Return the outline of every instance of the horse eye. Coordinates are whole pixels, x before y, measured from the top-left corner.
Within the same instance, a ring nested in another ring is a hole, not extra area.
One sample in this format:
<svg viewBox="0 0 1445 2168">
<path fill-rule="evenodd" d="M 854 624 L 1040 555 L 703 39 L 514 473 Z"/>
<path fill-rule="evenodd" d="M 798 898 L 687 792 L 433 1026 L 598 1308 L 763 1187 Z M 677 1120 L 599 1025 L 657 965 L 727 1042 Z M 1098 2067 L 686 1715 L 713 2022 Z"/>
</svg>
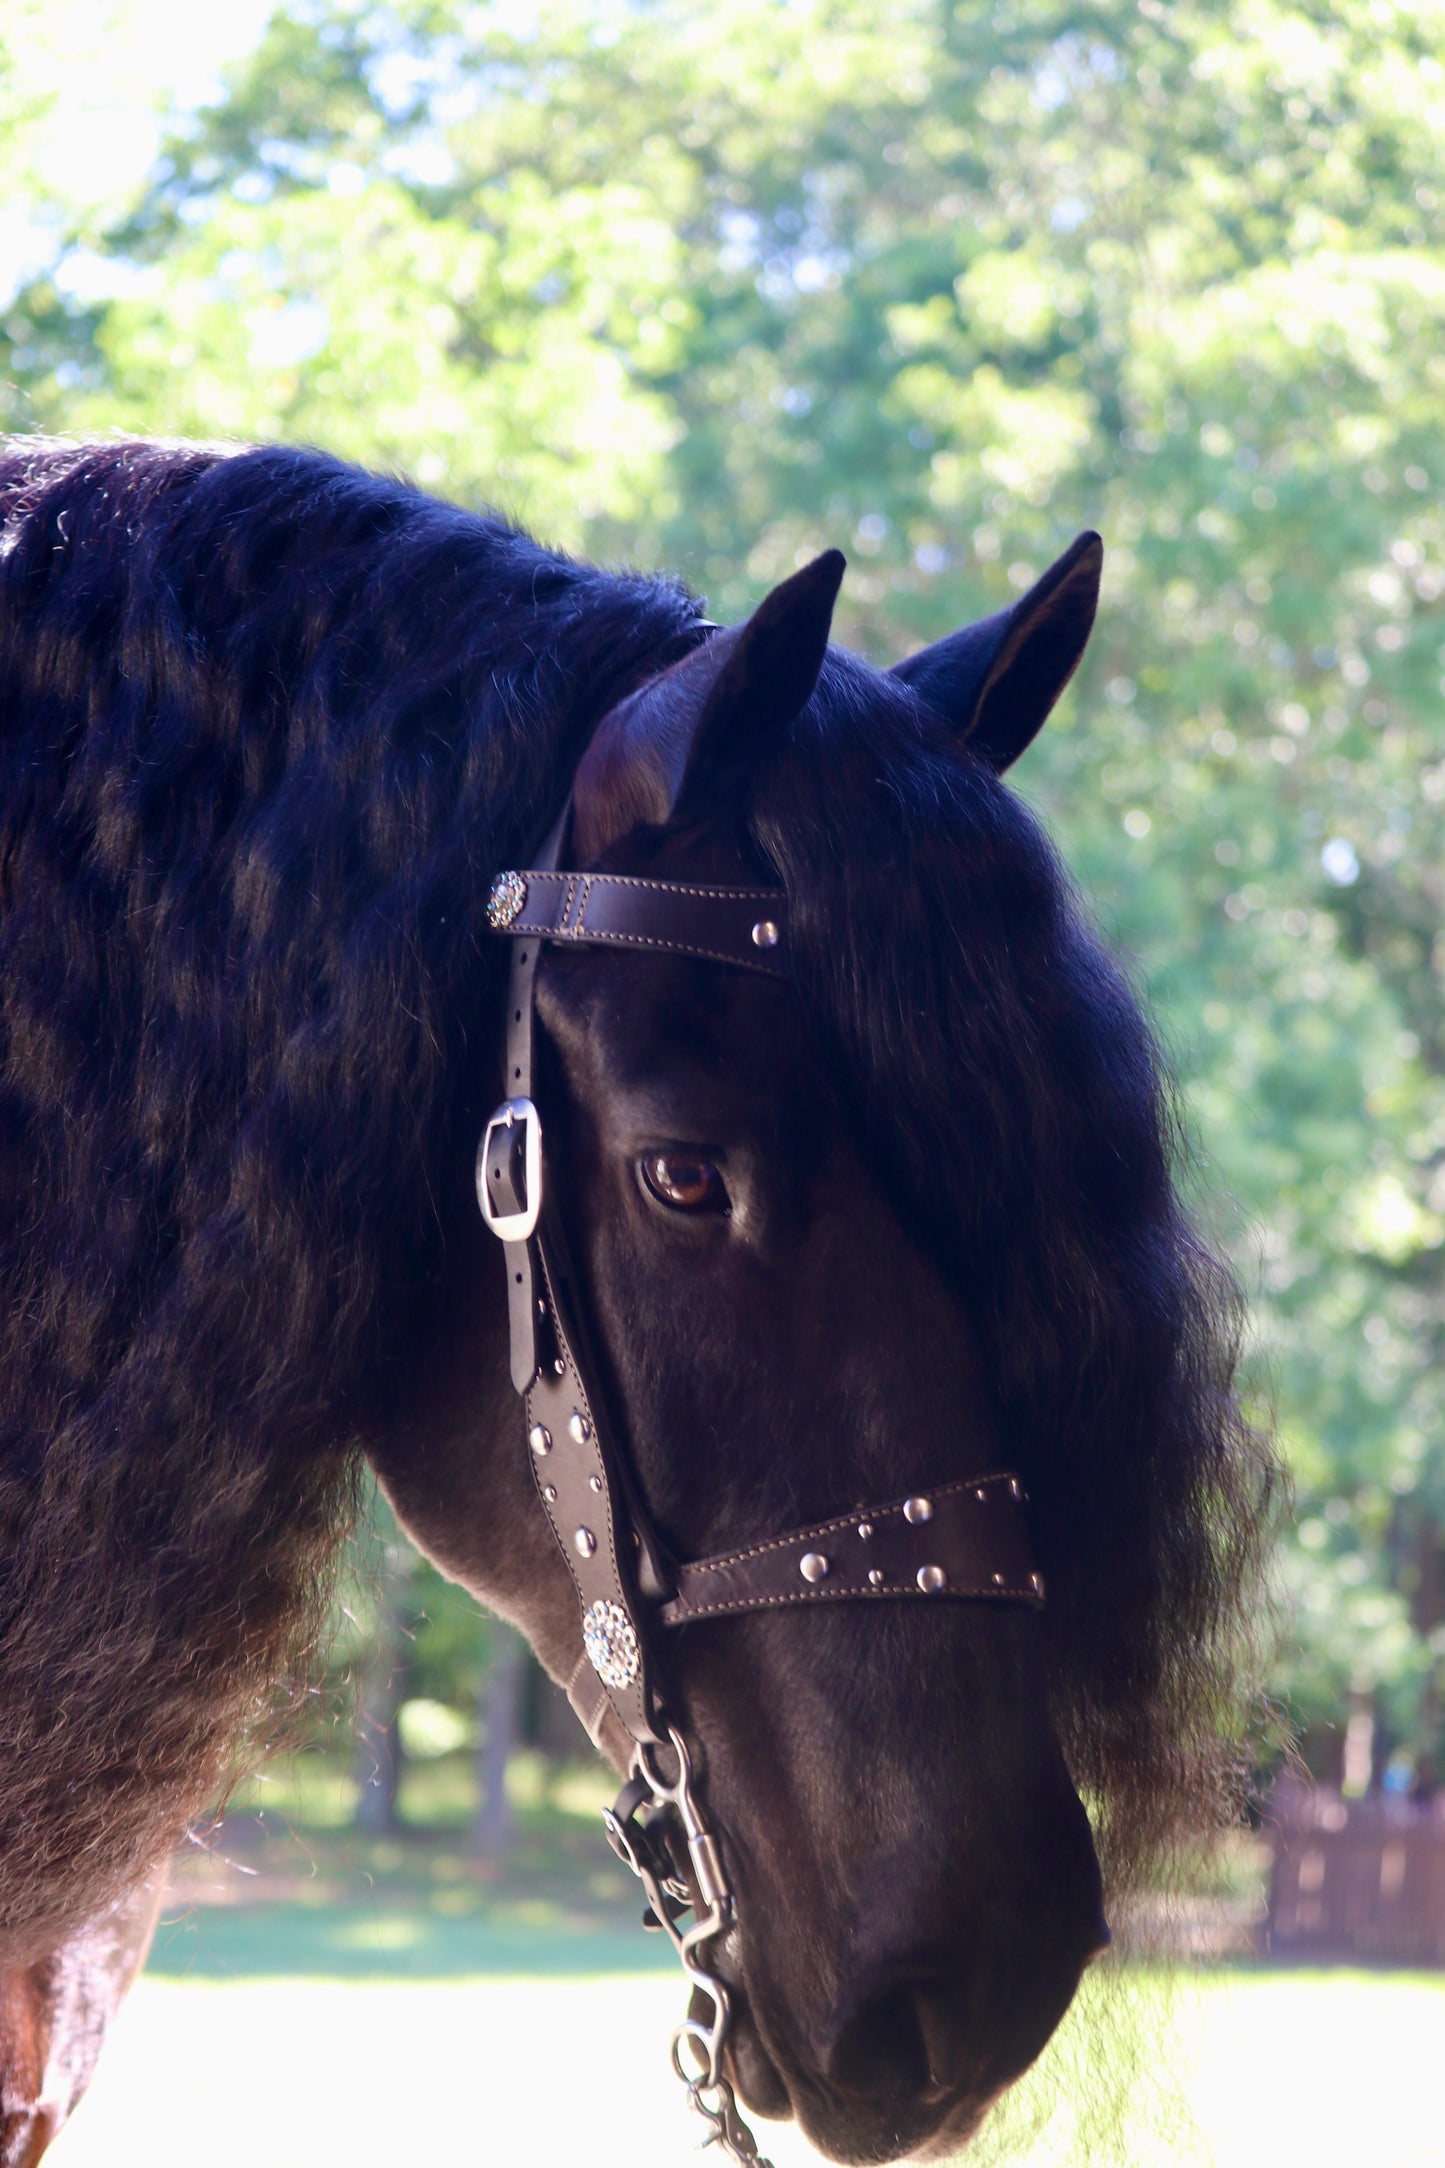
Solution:
<svg viewBox="0 0 1445 2168">
<path fill-rule="evenodd" d="M 689 1212 L 722 1212 L 728 1209 L 727 1193 L 718 1168 L 708 1160 L 679 1153 L 653 1153 L 644 1156 L 639 1163 L 643 1182 L 648 1190 L 658 1201 L 671 1209 Z"/>
</svg>

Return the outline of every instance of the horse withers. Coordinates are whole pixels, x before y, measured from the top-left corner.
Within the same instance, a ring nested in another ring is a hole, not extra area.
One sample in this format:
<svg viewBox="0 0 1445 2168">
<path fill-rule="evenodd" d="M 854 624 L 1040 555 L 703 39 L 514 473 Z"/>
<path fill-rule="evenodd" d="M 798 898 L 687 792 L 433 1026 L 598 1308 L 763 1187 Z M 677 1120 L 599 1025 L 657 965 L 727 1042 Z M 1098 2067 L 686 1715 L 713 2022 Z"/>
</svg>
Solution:
<svg viewBox="0 0 1445 2168">
<path fill-rule="evenodd" d="M 511 529 L 308 453 L 18 445 L 0 459 L 0 1330 L 0 1925 L 4 2163 L 34 2160 L 74 2095 L 145 1932 L 143 1890 L 304 1665 L 362 1454 L 423 1550 L 526 1634 L 556 1679 L 587 1677 L 577 1588 L 518 1408 L 507 1272 L 472 1190 L 476 1140 L 501 1094 L 514 943 L 496 936 L 495 883 L 553 836 L 564 866 L 681 896 L 775 893 L 787 968 L 748 970 L 696 939 L 542 940 L 529 996 L 545 1188 L 626 1503 L 662 1564 L 761 1552 L 781 1535 L 1000 1476 L 1024 1495 L 1042 1605 L 939 1587 L 939 1600 L 779 1600 L 659 1629 L 667 1589 L 632 1589 L 652 1679 L 695 1764 L 731 1905 L 711 1963 L 730 2008 L 725 2076 L 756 2113 L 796 2116 L 822 2151 L 857 2162 L 947 2151 L 1040 2051 L 1105 1937 L 1105 1907 L 1218 1818 L 1227 1801 L 1232 1684 L 1258 1565 L 1269 1460 L 1235 1408 L 1230 1287 L 1177 1206 L 1169 1102 L 1137 1003 L 1089 930 L 1039 825 L 999 777 L 1041 726 L 1089 637 L 1101 550 L 1086 536 L 1016 605 L 883 673 L 827 644 L 839 557 L 804 566 L 742 626 L 714 631 L 676 585 L 581 567 Z M 622 1770 L 634 1747 L 614 1697 L 596 1699 L 596 1736 Z M 672 1847 L 678 1902 L 698 1861 Z"/>
</svg>

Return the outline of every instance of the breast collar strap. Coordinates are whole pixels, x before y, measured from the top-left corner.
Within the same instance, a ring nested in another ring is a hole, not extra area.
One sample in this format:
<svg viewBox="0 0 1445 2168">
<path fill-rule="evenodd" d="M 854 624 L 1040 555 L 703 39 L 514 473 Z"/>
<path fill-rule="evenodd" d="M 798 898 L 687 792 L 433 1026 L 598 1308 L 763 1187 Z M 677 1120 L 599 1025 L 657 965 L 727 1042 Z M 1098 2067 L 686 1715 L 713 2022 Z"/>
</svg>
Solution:
<svg viewBox="0 0 1445 2168">
<path fill-rule="evenodd" d="M 696 1620 L 819 1602 L 962 1599 L 1041 1605 L 1045 1591 L 1028 1540 L 1022 1485 L 1007 1471 L 956 1482 L 907 1499 L 873 1505 L 697 1562 L 670 1561 L 654 1532 L 596 1378 L 586 1339 L 586 1315 L 557 1200 L 548 1186 L 542 1124 L 532 1097 L 535 975 L 543 940 L 646 948 L 786 976 L 790 969 L 786 899 L 780 889 L 716 887 L 557 870 L 569 813 L 564 809 L 530 870 L 498 875 L 487 905 L 492 929 L 512 940 L 506 1035 L 507 1096 L 486 1127 L 477 1156 L 477 1190 L 484 1216 L 502 1241 L 507 1269 L 512 1381 L 525 1405 L 527 1446 L 538 1494 L 577 1590 L 585 1651 L 570 1688 L 573 1705 L 595 1741 L 609 1704 L 633 1741 L 651 1748 L 668 1738 L 656 1656 L 657 1631 Z"/>
</svg>

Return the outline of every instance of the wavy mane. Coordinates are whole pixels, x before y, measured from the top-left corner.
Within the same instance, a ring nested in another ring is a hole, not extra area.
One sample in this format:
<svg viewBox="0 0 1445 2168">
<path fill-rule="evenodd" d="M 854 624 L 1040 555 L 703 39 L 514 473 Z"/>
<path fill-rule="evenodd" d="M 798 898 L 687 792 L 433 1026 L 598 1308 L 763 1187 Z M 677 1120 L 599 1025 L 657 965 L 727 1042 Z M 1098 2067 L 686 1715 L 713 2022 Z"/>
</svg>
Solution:
<svg viewBox="0 0 1445 2168">
<path fill-rule="evenodd" d="M 352 1412 L 384 1392 L 439 1248 L 432 1196 L 473 1097 L 488 1091 L 502 964 L 481 931 L 486 882 L 543 828 L 596 721 L 697 616 L 676 586 L 582 568 L 508 528 L 308 453 L 21 445 L 0 456 L 0 1929 L 9 1957 L 51 1945 L 159 1857 L 224 1783 L 234 1742 L 274 1710 L 276 1683 L 300 1662 L 324 1608 L 328 1565 L 350 1506 Z"/>
<path fill-rule="evenodd" d="M 1059 1725 L 1077 1787 L 1096 1804 L 1103 1861 L 1116 1891 L 1151 1876 L 1239 1810 L 1246 1745 L 1241 1710 L 1254 1644 L 1277 1467 L 1268 1441 L 1249 1427 L 1234 1391 L 1240 1301 L 1230 1275 L 1188 1222 L 1173 1183 L 1183 1144 L 1169 1085 L 1138 1001 L 1099 943 L 1039 822 L 987 766 L 957 749 L 919 706 L 879 703 L 877 678 L 834 652 L 817 695 L 755 802 L 755 838 L 786 880 L 804 992 L 833 1038 L 870 1147 L 967 1298 L 981 1332 L 1010 1457 L 1025 1470 L 1050 1600 L 1046 1614 Z"/>
</svg>

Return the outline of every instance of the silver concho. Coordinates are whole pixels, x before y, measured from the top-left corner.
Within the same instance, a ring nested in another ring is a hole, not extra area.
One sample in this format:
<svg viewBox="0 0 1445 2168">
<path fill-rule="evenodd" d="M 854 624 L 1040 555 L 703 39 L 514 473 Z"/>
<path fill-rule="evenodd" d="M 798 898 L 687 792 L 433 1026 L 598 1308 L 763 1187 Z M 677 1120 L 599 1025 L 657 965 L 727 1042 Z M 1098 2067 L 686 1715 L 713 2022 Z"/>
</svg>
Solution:
<svg viewBox="0 0 1445 2168">
<path fill-rule="evenodd" d="M 488 921 L 493 930 L 502 931 L 512 925 L 526 902 L 527 884 L 521 875 L 513 870 L 498 874 L 492 884 L 486 905 Z"/>
<path fill-rule="evenodd" d="M 613 1602 L 599 1599 L 588 1608 L 583 1619 L 584 1648 L 592 1667 L 606 1686 L 619 1690 L 630 1686 L 639 1674 L 641 1661 L 638 1641 L 633 1625 L 624 1610 Z"/>
</svg>

